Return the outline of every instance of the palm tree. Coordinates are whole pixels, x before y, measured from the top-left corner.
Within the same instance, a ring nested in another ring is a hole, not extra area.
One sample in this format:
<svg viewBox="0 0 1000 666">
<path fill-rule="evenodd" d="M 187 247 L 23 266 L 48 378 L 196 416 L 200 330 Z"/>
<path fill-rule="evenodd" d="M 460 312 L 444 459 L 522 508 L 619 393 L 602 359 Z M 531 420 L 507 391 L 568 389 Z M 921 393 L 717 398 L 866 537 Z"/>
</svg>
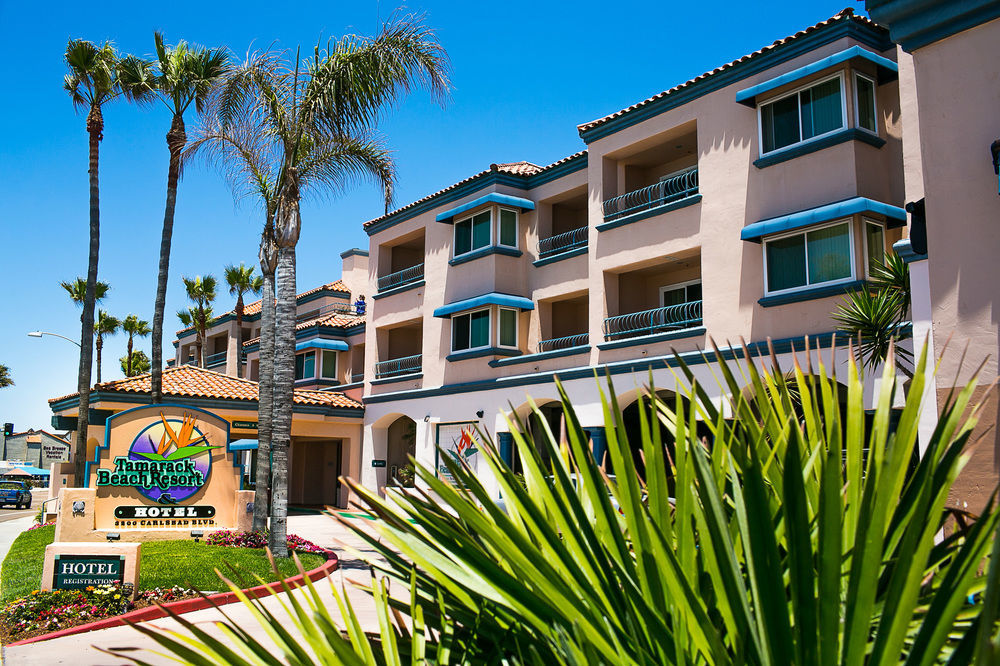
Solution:
<svg viewBox="0 0 1000 666">
<path fill-rule="evenodd" d="M 122 321 L 121 328 L 128 336 L 126 361 L 123 370 L 126 376 L 133 376 L 131 362 L 133 358 L 133 347 L 134 337 L 145 337 L 149 335 L 151 331 L 148 321 L 142 320 L 134 314 L 130 314 Z"/>
<path fill-rule="evenodd" d="M 187 142 L 184 115 L 193 103 L 199 114 L 215 80 L 226 71 L 228 59 L 223 50 L 188 46 L 183 40 L 173 47 L 165 46 L 161 32 L 154 34 L 157 72 L 152 77 L 157 96 L 172 113 L 172 121 L 166 137 L 169 154 L 166 201 L 161 239 L 157 287 L 154 305 L 152 333 L 151 403 L 162 402 L 162 348 L 163 324 L 178 181 L 181 167 L 181 154 Z"/>
<path fill-rule="evenodd" d="M 147 355 L 141 350 L 136 350 L 120 358 L 120 362 L 122 370 L 126 377 L 133 377 L 150 371 L 150 361 Z"/>
<path fill-rule="evenodd" d="M 869 267 L 870 278 L 868 288 L 849 293 L 843 302 L 839 303 L 832 317 L 838 324 L 838 330 L 846 333 L 853 339 L 862 364 L 862 368 L 872 370 L 889 358 L 890 352 L 894 350 L 896 367 L 907 376 L 912 376 L 910 368 L 913 363 L 913 353 L 898 344 L 900 326 L 908 317 L 911 301 L 908 266 L 896 253 L 886 253 L 884 263 L 873 261 Z"/>
<path fill-rule="evenodd" d="M 74 282 L 64 281 L 60 282 L 60 286 L 67 292 L 72 301 L 76 304 L 82 306 L 86 300 L 87 281 L 83 278 L 77 278 Z M 106 297 L 110 287 L 108 283 L 102 281 L 98 281 L 95 286 L 95 295 L 94 299 L 95 303 L 100 303 Z"/>
<path fill-rule="evenodd" d="M 95 328 L 96 344 L 96 383 L 101 384 L 101 376 L 102 354 L 104 339 L 107 336 L 113 335 L 117 332 L 121 325 L 121 321 L 102 310 L 98 310 L 97 324 Z"/>
<path fill-rule="evenodd" d="M 79 404 L 75 456 L 75 483 L 78 488 L 84 485 L 87 433 L 89 425 L 89 399 L 92 359 L 94 318 L 98 272 L 100 224 L 99 187 L 99 148 L 104 129 L 103 106 L 119 97 L 141 102 L 148 96 L 148 89 L 134 78 L 131 74 L 142 69 L 142 61 L 132 56 L 120 58 L 109 41 L 100 46 L 86 40 L 70 39 L 63 56 L 69 72 L 64 79 L 64 89 L 68 92 L 75 108 L 87 111 L 86 126 L 89 137 L 89 218 L 90 232 L 88 269 L 84 293 L 78 378 Z"/>
<path fill-rule="evenodd" d="M 238 121 L 258 124 L 266 157 L 276 161 L 277 205 L 274 220 L 274 241 L 278 249 L 276 284 L 272 495 L 270 546 L 276 556 L 286 557 L 287 456 L 290 437 L 294 376 L 294 328 L 296 312 L 295 250 L 300 233 L 300 199 L 309 190 L 342 191 L 350 181 L 363 178 L 374 181 L 384 191 L 386 210 L 391 204 L 396 175 L 389 149 L 374 132 L 381 114 L 415 86 L 423 87 L 442 100 L 448 88 L 447 58 L 434 33 L 418 19 L 407 17 L 390 21 L 375 38 L 349 36 L 315 49 L 313 57 L 302 63 L 281 53 L 252 58 L 232 73 L 222 85 L 217 110 L 223 129 Z"/>
<path fill-rule="evenodd" d="M 243 373 L 242 369 L 243 359 L 242 346 L 243 342 L 242 335 L 242 326 L 245 306 L 243 298 L 245 293 L 251 293 L 255 295 L 260 295 L 263 285 L 263 277 L 254 275 L 254 266 L 247 267 L 241 262 L 239 266 L 227 265 L 224 270 L 224 278 L 229 288 L 230 294 L 236 296 L 235 312 L 237 333 L 237 377 L 242 377 Z"/>
<path fill-rule="evenodd" d="M 179 311 L 178 316 L 182 324 L 186 327 L 194 327 L 196 332 L 196 348 L 197 364 L 201 367 L 205 366 L 204 350 L 207 330 L 211 324 L 213 317 L 212 302 L 215 298 L 217 282 L 215 276 L 207 275 L 193 278 L 183 277 L 182 279 L 188 298 L 195 304 L 186 310 Z"/>
<path fill-rule="evenodd" d="M 12 378 L 10 368 L 5 365 L 0 365 L 0 388 L 4 388 L 9 387 L 14 385 L 14 382 Z"/>
</svg>

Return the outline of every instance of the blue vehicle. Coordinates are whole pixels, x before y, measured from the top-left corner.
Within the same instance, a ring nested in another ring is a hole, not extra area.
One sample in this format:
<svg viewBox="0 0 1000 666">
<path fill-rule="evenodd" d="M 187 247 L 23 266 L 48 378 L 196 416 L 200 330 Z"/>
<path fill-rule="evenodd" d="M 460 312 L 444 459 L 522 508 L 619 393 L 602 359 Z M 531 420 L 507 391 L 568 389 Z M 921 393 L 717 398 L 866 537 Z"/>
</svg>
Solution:
<svg viewBox="0 0 1000 666">
<path fill-rule="evenodd" d="M 32 501 L 32 494 L 26 483 L 19 481 L 0 481 L 0 507 L 9 504 L 14 505 L 18 509 L 30 508 Z"/>
</svg>

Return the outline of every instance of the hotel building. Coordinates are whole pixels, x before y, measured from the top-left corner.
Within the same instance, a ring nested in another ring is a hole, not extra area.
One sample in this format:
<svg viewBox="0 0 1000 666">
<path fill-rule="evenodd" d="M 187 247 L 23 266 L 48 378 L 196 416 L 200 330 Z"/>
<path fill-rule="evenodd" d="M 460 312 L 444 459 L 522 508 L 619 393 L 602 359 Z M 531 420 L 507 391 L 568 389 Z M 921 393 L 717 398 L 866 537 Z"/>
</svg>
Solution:
<svg viewBox="0 0 1000 666">
<path fill-rule="evenodd" d="M 836 337 L 832 313 L 848 291 L 863 288 L 869 265 L 893 248 L 912 263 L 914 320 L 901 330 L 908 341 L 930 337 L 937 352 L 950 331 L 971 341 L 970 359 L 997 353 L 997 324 L 991 316 L 993 280 L 957 281 L 967 251 L 983 277 L 995 274 L 996 180 L 976 156 L 946 160 L 958 144 L 983 153 L 1000 131 L 994 119 L 998 90 L 966 72 L 969 57 L 996 82 L 999 68 L 990 58 L 1000 25 L 991 15 L 912 51 L 884 26 L 849 10 L 620 111 L 577 127 L 584 149 L 544 167 L 528 162 L 498 164 L 364 224 L 370 247 L 345 251 L 342 279 L 298 296 L 296 395 L 336 396 L 314 424 L 293 431 L 291 500 L 316 504 L 300 488 L 323 485 L 319 493 L 344 505 L 348 498 L 322 471 L 335 467 L 375 489 L 397 484 L 409 456 L 437 468 L 437 445 L 450 447 L 472 426 L 488 434 L 515 467 L 507 415 L 529 416 L 529 395 L 552 426 L 558 428 L 557 378 L 570 396 L 598 454 L 605 446 L 599 387 L 609 375 L 630 424 L 639 395 L 651 378 L 664 394 L 676 389 L 676 366 L 682 358 L 717 399 L 712 340 L 724 357 L 742 356 L 742 339 L 754 357 L 767 356 L 770 343 L 785 368 L 808 344 L 844 371 L 847 340 Z M 260 303 L 247 306 L 239 352 L 234 313 L 223 316 L 209 333 L 208 368 L 186 372 L 249 384 L 256 378 Z M 972 509 L 989 479 L 996 479 L 996 438 L 975 459 L 979 477 L 952 501 Z M 934 241 L 951 226 L 930 221 L 956 212 L 986 243 L 968 242 L 965 232 Z M 175 345 L 182 365 L 193 357 L 193 333 L 182 330 Z M 955 382 L 948 365 L 928 397 L 933 401 Z M 936 413 L 926 410 L 921 436 L 929 436 Z M 866 378 L 865 402 L 870 407 L 877 380 Z M 987 366 L 984 386 L 996 377 L 996 361 Z M 941 84 L 948 94 L 918 95 Z"/>
</svg>

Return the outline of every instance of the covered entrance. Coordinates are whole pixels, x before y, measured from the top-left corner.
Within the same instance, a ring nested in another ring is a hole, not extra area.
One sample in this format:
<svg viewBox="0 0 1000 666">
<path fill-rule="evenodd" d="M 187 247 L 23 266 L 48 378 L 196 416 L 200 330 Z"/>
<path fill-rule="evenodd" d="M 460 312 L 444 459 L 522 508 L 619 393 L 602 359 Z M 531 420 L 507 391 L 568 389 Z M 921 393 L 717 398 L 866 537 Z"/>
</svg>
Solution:
<svg viewBox="0 0 1000 666">
<path fill-rule="evenodd" d="M 291 446 L 290 465 L 289 500 L 290 504 L 310 506 L 340 505 L 340 484 L 339 479 L 341 475 L 342 441 L 307 438 L 294 438 Z"/>
</svg>

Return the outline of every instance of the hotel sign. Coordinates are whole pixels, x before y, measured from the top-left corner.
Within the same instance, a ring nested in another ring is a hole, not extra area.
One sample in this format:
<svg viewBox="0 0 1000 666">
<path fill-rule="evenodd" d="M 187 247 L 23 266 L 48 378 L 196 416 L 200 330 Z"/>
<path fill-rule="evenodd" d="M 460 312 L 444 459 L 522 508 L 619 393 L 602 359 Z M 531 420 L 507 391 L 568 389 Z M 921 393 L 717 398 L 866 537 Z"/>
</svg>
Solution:
<svg viewBox="0 0 1000 666">
<path fill-rule="evenodd" d="M 106 585 L 124 582 L 125 564 L 125 555 L 81 555 L 57 554 L 54 558 L 54 572 L 52 588 L 68 590 L 83 589 L 92 586 Z"/>
<path fill-rule="evenodd" d="M 120 412 L 109 419 L 105 446 L 101 448 L 99 459 L 89 464 L 90 486 L 96 488 L 95 528 L 99 530 L 148 529 L 234 528 L 236 494 L 240 489 L 240 467 L 234 465 L 229 446 L 229 423 L 217 415 L 198 409 L 177 405 L 153 405 Z"/>
</svg>

